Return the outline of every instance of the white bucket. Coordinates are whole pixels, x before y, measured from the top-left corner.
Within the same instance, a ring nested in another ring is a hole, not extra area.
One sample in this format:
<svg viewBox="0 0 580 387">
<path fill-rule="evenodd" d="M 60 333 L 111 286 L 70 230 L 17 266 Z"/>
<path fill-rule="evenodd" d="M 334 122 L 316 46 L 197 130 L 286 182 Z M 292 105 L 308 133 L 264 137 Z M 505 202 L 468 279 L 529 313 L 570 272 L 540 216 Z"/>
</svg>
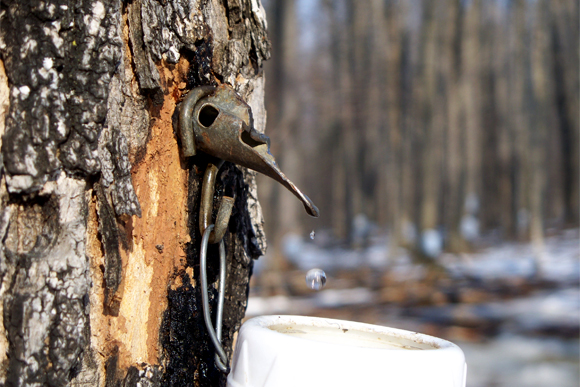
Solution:
<svg viewBox="0 0 580 387">
<path fill-rule="evenodd" d="M 466 380 L 466 365 L 464 355 L 460 348 L 449 341 L 426 335 L 398 329 L 348 321 L 300 316 L 276 316 L 258 316 L 245 322 L 240 330 L 233 357 L 231 372 L 227 379 L 227 387 L 275 387 L 292 386 L 309 387 L 342 386 L 355 387 L 360 386 L 419 387 L 464 387 Z"/>
</svg>

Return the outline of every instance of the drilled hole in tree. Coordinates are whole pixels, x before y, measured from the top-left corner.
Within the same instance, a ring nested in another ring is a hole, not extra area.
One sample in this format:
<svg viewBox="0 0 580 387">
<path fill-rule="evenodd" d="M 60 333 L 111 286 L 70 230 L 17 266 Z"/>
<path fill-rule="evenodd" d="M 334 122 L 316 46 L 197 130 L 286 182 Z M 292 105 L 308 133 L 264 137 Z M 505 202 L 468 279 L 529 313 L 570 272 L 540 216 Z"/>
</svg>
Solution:
<svg viewBox="0 0 580 387">
<path fill-rule="evenodd" d="M 205 126 L 203 127 L 208 127 L 212 125 L 216 119 L 219 114 L 219 110 L 214 107 L 210 105 L 206 105 L 200 110 L 199 114 L 198 119 L 201 125 Z"/>
</svg>

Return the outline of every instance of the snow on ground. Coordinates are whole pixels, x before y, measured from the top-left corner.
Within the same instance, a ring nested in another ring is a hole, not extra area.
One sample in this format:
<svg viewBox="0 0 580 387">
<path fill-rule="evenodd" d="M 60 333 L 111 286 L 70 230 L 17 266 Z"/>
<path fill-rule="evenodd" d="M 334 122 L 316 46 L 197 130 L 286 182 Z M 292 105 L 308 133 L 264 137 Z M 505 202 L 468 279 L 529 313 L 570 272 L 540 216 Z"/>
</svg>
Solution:
<svg viewBox="0 0 580 387">
<path fill-rule="evenodd" d="M 579 330 L 580 318 L 580 290 L 575 287 L 562 289 L 538 291 L 528 296 L 513 299 L 473 304 L 450 304 L 439 306 L 413 307 L 411 312 L 415 317 L 450 325 L 460 323 L 474 325 L 483 322 L 489 322 L 499 326 L 502 331 L 521 334 L 526 333 L 532 334 L 547 331 L 572 332 Z"/>
<path fill-rule="evenodd" d="M 573 229 L 556 236 L 547 237 L 543 247 L 534 247 L 531 243 L 508 242 L 473 253 L 459 255 L 445 253 L 436 258 L 456 278 L 466 277 L 482 279 L 534 278 L 563 283 L 578 283 L 580 279 L 580 238 L 578 229 Z M 326 247 L 295 234 L 291 234 L 286 237 L 283 243 L 283 251 L 288 260 L 304 271 L 317 267 L 330 271 L 341 269 L 345 270 L 367 267 L 377 270 L 389 270 L 400 274 L 402 279 L 408 279 L 405 277 L 420 275 L 418 266 L 414 265 L 408 251 L 400 248 L 395 256 L 389 256 L 387 237 L 376 237 L 371 239 L 367 248 L 349 249 L 338 247 Z"/>
<path fill-rule="evenodd" d="M 491 279 L 514 278 L 514 277 L 533 278 L 538 269 L 539 278 L 560 283 L 577 283 L 580 279 L 580 246 L 578 234 L 578 229 L 568 230 L 563 234 L 546 238 L 543 248 L 536 247 L 529 243 L 520 243 L 512 242 L 490 247 L 476 253 L 456 255 L 450 254 L 443 254 L 439 260 L 451 273 L 457 277 L 468 276 L 472 278 Z"/>
<path fill-rule="evenodd" d="M 577 288 L 569 288 L 553 291 L 549 291 L 541 292 L 530 297 L 502 302 L 497 302 L 490 304 L 490 310 L 505 319 L 509 319 L 523 330 L 532 331 L 540 329 L 542 327 L 567 327 L 571 329 L 578 327 L 580 319 L 580 294 Z"/>
<path fill-rule="evenodd" d="M 374 303 L 377 299 L 377 295 L 368 289 L 359 287 L 351 289 L 326 289 L 306 297 L 292 297 L 284 296 L 262 297 L 249 297 L 248 306 L 246 312 L 246 317 L 251 317 L 259 315 L 280 314 L 293 314 L 302 315 L 310 313 L 317 308 L 334 308 L 347 307 L 353 305 L 362 305 Z"/>
<path fill-rule="evenodd" d="M 579 387 L 578 343 L 576 339 L 568 340 L 523 337 L 516 335 L 503 335 L 484 343 L 456 342 L 464 352 L 468 366 L 467 379 L 467 387 Z"/>
<path fill-rule="evenodd" d="M 327 271 L 338 269 L 354 269 L 364 265 L 376 268 L 386 268 L 388 263 L 386 251 L 386 244 L 384 239 L 376 241 L 365 249 L 355 250 L 347 249 L 339 247 L 322 247 L 295 234 L 292 234 L 285 237 L 283 244 L 283 251 L 287 259 L 296 265 L 302 270 L 306 271 L 315 267 L 319 267 Z"/>
</svg>

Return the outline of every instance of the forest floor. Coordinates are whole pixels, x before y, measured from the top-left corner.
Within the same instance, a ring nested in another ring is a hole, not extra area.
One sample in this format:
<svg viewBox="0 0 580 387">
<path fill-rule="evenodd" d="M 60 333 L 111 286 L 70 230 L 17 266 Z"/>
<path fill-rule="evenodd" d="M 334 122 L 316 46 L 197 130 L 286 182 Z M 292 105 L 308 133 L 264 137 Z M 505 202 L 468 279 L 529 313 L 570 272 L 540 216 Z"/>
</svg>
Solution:
<svg viewBox="0 0 580 387">
<path fill-rule="evenodd" d="M 468 254 L 443 254 L 432 264 L 414 260 L 404 248 L 393 258 L 388 258 L 386 238 L 376 237 L 365 248 L 347 249 L 305 239 L 296 238 L 287 245 L 285 251 L 290 263 L 283 272 L 274 275 L 258 266 L 252 282 L 246 317 L 269 314 L 298 314 L 365 322 L 425 333 L 447 339 L 459 345 L 465 353 L 468 366 L 467 387 L 538 387 L 543 386 L 578 387 L 580 380 L 580 239 L 579 230 L 571 229 L 547 237 L 541 250 L 528 243 L 513 242 L 496 244 L 483 241 L 477 250 Z M 324 289 L 316 293 L 305 285 L 305 272 L 314 267 L 320 267 L 327 272 L 327 283 Z M 273 282 L 286 284 L 275 292 L 265 292 Z"/>
</svg>

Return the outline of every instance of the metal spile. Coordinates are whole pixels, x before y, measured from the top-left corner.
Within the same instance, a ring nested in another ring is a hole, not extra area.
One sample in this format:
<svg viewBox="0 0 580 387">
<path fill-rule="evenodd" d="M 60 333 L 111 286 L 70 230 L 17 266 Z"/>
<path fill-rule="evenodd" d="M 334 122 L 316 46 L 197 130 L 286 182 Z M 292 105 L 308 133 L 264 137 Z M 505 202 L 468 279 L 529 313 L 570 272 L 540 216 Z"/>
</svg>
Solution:
<svg viewBox="0 0 580 387">
<path fill-rule="evenodd" d="M 230 86 L 222 85 L 217 87 L 209 86 L 204 86 L 193 89 L 185 98 L 180 112 L 180 134 L 184 156 L 194 156 L 197 149 L 215 157 L 249 168 L 266 175 L 279 182 L 294 194 L 303 204 L 307 213 L 314 217 L 319 217 L 319 210 L 310 199 L 305 195 L 289 180 L 279 168 L 270 152 L 270 139 L 253 128 L 253 119 L 250 106 L 243 101 Z"/>
</svg>

